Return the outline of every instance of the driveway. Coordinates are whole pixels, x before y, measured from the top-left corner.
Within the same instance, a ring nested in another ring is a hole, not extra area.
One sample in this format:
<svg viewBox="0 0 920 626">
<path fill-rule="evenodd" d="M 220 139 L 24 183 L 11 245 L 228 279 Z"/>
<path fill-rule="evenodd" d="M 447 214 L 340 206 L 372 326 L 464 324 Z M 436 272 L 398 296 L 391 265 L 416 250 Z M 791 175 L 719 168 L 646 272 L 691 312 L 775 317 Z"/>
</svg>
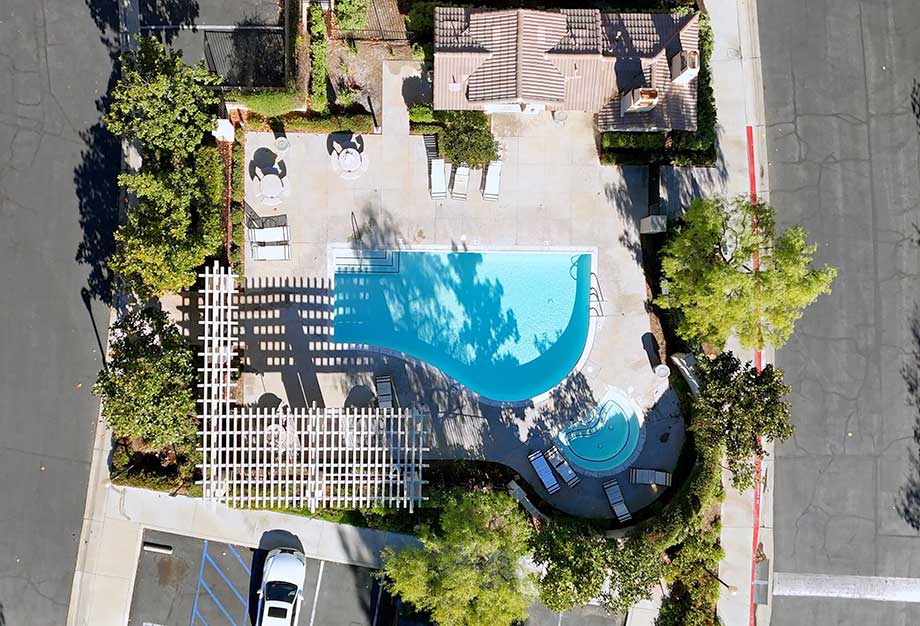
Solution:
<svg viewBox="0 0 920 626">
<path fill-rule="evenodd" d="M 807 311 L 790 343 L 778 353 L 778 362 L 793 388 L 792 405 L 797 434 L 776 450 L 774 518 L 776 572 L 920 577 L 920 545 L 917 491 L 916 445 L 912 439 L 919 412 L 909 402 L 909 384 L 917 380 L 919 258 L 915 225 L 920 223 L 918 171 L 918 109 L 920 98 L 915 61 L 920 57 L 920 17 L 914 0 L 883 0 L 878 2 L 778 0 L 758 3 L 765 93 L 771 198 L 782 224 L 802 223 L 819 247 L 816 260 L 840 267 L 832 292 Z M 920 605 L 849 600 L 774 597 L 773 625 L 920 624 Z"/>
<path fill-rule="evenodd" d="M 115 1 L 36 3 L 29 0 L 9 0 L 0 6 L 0 212 L 3 226 L 0 240 L 0 462 L 0 625 L 65 625 L 81 527 L 98 402 L 89 392 L 101 364 L 99 339 L 107 333 L 107 282 L 102 263 L 112 248 L 111 232 L 116 198 L 115 178 L 119 165 L 119 148 L 99 126 L 98 100 L 108 88 L 112 72 L 117 15 Z"/>
</svg>

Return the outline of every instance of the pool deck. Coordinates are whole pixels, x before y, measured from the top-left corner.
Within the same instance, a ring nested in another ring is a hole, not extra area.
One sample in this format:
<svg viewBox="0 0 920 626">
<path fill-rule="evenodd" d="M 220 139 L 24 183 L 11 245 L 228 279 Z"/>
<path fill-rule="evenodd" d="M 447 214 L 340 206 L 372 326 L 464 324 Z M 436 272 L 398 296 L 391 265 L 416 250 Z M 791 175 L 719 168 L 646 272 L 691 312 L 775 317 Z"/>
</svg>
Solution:
<svg viewBox="0 0 920 626">
<path fill-rule="evenodd" d="M 503 168 L 499 201 L 486 202 L 479 192 L 482 172 L 473 171 L 467 201 L 431 200 L 428 190 L 428 161 L 423 137 L 409 135 L 403 90 L 421 80 L 418 63 L 392 62 L 385 65 L 383 134 L 362 137 L 367 169 L 357 180 L 343 180 L 332 168 L 328 135 L 289 133 L 291 147 L 284 156 L 288 191 L 280 207 L 262 207 L 247 176 L 247 201 L 261 217 L 285 215 L 291 236 L 290 261 L 256 261 L 247 257 L 245 265 L 247 288 L 241 299 L 240 328 L 248 370 L 242 377 L 245 402 L 264 405 L 362 405 L 372 400 L 374 375 L 390 374 L 402 405 L 418 402 L 432 413 L 430 459 L 485 459 L 510 465 L 545 499 L 563 511 L 586 517 L 612 517 L 599 479 L 586 477 L 573 490 L 567 487 L 548 497 L 526 459 L 528 452 L 549 446 L 554 433 L 595 404 L 611 386 L 626 391 L 646 417 L 646 442 L 634 466 L 669 471 L 675 468 L 684 437 L 675 394 L 652 371 L 658 360 L 648 352 L 651 333 L 637 224 L 647 213 L 647 182 L 644 168 L 601 167 L 594 142 L 591 116 L 572 114 L 561 128 L 548 115 L 493 115 L 493 130 L 503 146 Z M 327 255 L 328 247 L 356 241 L 363 247 L 401 249 L 449 246 L 465 250 L 582 248 L 595 250 L 597 281 L 604 299 L 584 366 L 542 401 L 512 406 L 487 403 L 430 367 L 379 353 L 347 349 L 332 343 L 332 297 Z M 651 486 L 631 486 L 623 473 L 619 481 L 628 506 L 636 511 L 661 495 Z M 259 149 L 273 148 L 272 133 L 249 132 L 246 137 L 246 162 L 250 164 Z"/>
</svg>

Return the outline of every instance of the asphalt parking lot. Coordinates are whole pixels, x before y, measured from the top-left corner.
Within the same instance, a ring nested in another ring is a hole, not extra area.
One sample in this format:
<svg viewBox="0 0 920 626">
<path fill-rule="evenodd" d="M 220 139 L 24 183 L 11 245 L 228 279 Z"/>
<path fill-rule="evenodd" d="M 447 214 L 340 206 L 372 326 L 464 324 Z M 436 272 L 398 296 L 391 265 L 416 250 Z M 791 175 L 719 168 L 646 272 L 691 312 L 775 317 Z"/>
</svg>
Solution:
<svg viewBox="0 0 920 626">
<path fill-rule="evenodd" d="M 255 624 L 258 603 L 256 593 L 261 583 L 261 572 L 268 549 L 280 546 L 263 544 L 263 550 L 146 530 L 143 541 L 172 547 L 171 555 L 142 550 L 139 558 L 128 626 L 249 626 Z M 394 614 L 392 598 L 384 592 L 369 569 L 308 558 L 303 600 L 298 623 L 302 626 L 391 626 Z"/>
</svg>

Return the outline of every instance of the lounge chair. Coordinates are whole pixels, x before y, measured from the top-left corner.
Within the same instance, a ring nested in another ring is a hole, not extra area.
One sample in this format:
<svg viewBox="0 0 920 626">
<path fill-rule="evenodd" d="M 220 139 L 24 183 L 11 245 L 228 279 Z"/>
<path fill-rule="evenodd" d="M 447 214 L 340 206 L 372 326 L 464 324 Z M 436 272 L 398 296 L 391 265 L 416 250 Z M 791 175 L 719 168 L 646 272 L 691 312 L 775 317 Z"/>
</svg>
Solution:
<svg viewBox="0 0 920 626">
<path fill-rule="evenodd" d="M 378 407 L 384 409 L 391 409 L 396 407 L 395 396 L 393 389 L 391 378 L 388 376 L 379 376 L 375 378 L 375 384 L 378 402 Z"/>
<path fill-rule="evenodd" d="M 560 486 L 555 477 L 549 465 L 543 455 L 542 451 L 535 451 L 528 456 L 530 462 L 548 493 L 553 494 L 560 490 Z"/>
<path fill-rule="evenodd" d="M 603 487 L 609 503 L 614 512 L 621 523 L 627 522 L 631 520 L 631 515 L 625 503 L 617 480 L 613 479 L 604 483 Z"/>
<path fill-rule="evenodd" d="M 573 487 L 580 482 L 580 478 L 572 469 L 568 462 L 561 453 L 556 446 L 552 446 L 547 451 L 545 455 L 547 460 L 569 487 Z"/>
<path fill-rule="evenodd" d="M 485 179 L 482 192 L 483 199 L 489 201 L 497 201 L 499 196 L 500 183 L 501 179 L 502 161 L 492 161 L 487 168 Z"/>
<path fill-rule="evenodd" d="M 446 168 L 444 159 L 437 158 L 431 160 L 430 183 L 430 191 L 432 199 L 443 199 L 447 197 L 447 191 Z"/>
<path fill-rule="evenodd" d="M 451 193 L 451 198 L 459 200 L 466 200 L 467 198 L 470 175 L 470 168 L 465 166 L 461 166 L 456 169 Z"/>
<path fill-rule="evenodd" d="M 252 258 L 257 261 L 266 260 L 290 260 L 290 248 L 289 243 L 283 243 L 261 244 L 255 243 L 251 243 L 251 248 Z"/>
<path fill-rule="evenodd" d="M 287 243 L 290 239 L 289 227 L 286 226 L 259 228 L 249 228 L 249 241 L 255 243 Z"/>
<path fill-rule="evenodd" d="M 630 482 L 634 484 L 652 484 L 667 487 L 671 486 L 671 473 L 662 471 L 648 469 L 632 468 L 630 471 Z"/>
</svg>

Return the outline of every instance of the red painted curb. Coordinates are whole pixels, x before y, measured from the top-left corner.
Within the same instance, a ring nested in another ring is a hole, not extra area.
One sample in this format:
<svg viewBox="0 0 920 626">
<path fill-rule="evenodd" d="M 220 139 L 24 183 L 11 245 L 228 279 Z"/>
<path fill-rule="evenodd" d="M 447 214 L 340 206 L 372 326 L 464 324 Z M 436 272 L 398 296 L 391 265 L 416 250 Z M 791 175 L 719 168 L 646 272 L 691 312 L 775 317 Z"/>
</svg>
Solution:
<svg viewBox="0 0 920 626">
<path fill-rule="evenodd" d="M 755 460 L 754 491 L 752 541 L 749 626 L 756 626 L 755 582 L 756 568 L 756 556 L 758 551 L 761 502 L 761 459 L 759 455 Z M 748 154 L 750 197 L 752 203 L 756 204 L 757 196 L 754 151 L 753 130 L 752 126 L 747 126 L 746 130 Z M 762 350 L 755 350 L 755 366 L 758 372 L 762 372 Z M 759 255 L 755 253 L 753 261 L 754 271 L 759 271 Z"/>
</svg>

